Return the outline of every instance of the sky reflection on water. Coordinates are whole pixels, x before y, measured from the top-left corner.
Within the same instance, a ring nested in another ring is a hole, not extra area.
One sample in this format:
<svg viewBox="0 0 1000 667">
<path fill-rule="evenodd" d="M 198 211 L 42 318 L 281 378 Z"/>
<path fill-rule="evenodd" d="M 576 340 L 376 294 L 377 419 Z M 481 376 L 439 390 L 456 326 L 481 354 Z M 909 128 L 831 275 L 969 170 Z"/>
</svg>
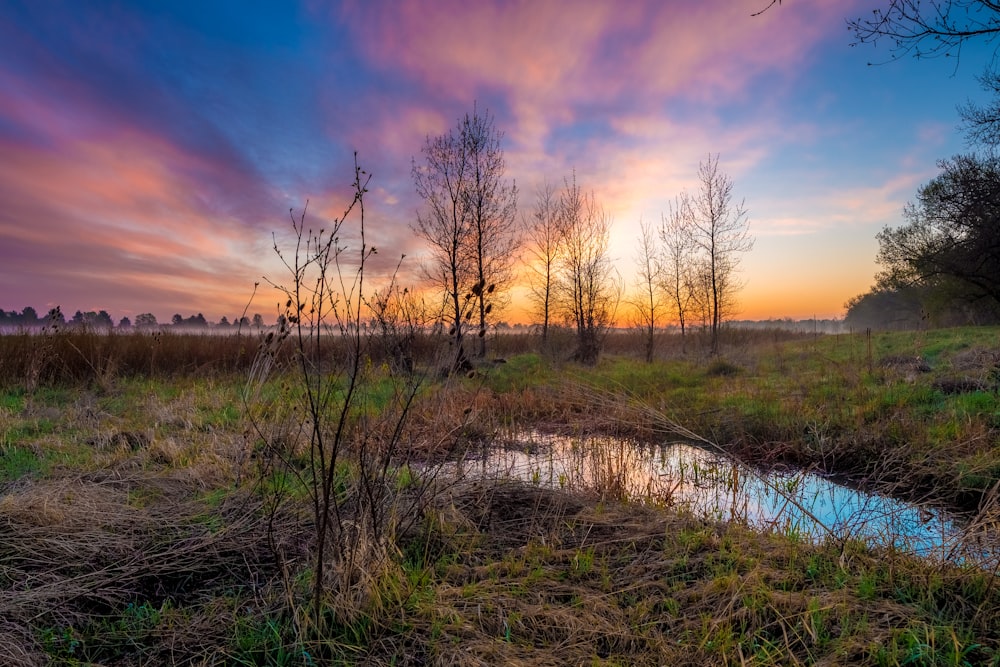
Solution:
<svg viewBox="0 0 1000 667">
<path fill-rule="evenodd" d="M 509 477 L 560 488 L 583 488 L 626 499 L 659 501 L 689 508 L 696 515 L 725 521 L 738 519 L 757 529 L 793 533 L 816 539 L 828 536 L 856 538 L 877 546 L 892 546 L 925 556 L 961 561 L 969 556 L 960 543 L 963 531 L 955 518 L 940 510 L 915 506 L 896 499 L 855 489 L 816 474 L 800 471 L 762 471 L 733 461 L 724 456 L 682 442 L 647 446 L 624 439 L 605 437 L 575 438 L 531 431 L 517 434 L 503 443 L 459 464 L 462 472 L 489 477 Z"/>
</svg>

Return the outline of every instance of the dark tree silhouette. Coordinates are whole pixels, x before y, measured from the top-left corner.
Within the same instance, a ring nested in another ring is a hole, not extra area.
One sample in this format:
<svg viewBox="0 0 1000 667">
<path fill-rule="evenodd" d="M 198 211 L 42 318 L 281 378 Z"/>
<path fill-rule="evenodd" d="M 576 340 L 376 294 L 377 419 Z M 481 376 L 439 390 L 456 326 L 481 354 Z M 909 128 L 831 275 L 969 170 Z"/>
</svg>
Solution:
<svg viewBox="0 0 1000 667">
<path fill-rule="evenodd" d="M 158 323 L 156 317 L 151 313 L 141 313 L 136 316 L 134 324 L 137 329 L 152 329 L 157 327 Z"/>
<path fill-rule="evenodd" d="M 470 117 L 467 113 L 454 129 L 436 138 L 427 138 L 423 151 L 423 163 L 413 162 L 412 173 L 417 193 L 425 203 L 412 230 L 430 246 L 430 264 L 427 275 L 442 291 L 445 314 L 455 351 L 452 367 L 458 369 L 468 365 L 464 348 L 465 331 L 476 314 L 480 342 L 476 353 L 484 356 L 487 317 L 492 312 L 497 288 L 508 284 L 516 241 L 514 234 L 514 217 L 516 210 L 516 188 L 504 180 L 505 163 L 500 145 L 502 134 L 496 129 L 488 112 L 480 115 L 477 108 Z"/>
<path fill-rule="evenodd" d="M 505 180 L 506 165 L 501 142 L 504 134 L 495 127 L 494 120 L 488 110 L 481 114 L 476 107 L 471 118 L 467 115 L 460 126 L 466 154 L 470 163 L 470 187 L 467 194 L 471 228 L 471 253 L 473 260 L 475 283 L 472 288 L 474 311 L 478 320 L 478 343 L 477 356 L 483 358 L 486 354 L 486 333 L 491 314 L 495 316 L 503 302 L 502 296 L 512 280 L 511 269 L 518 243 L 516 224 L 517 191 L 515 183 Z"/>
<path fill-rule="evenodd" d="M 879 247 L 878 262 L 884 269 L 876 279 L 879 284 L 889 288 L 918 285 L 940 280 L 955 280 L 964 285 L 964 297 L 973 300 L 987 298 L 1000 304 L 1000 158 L 993 156 L 962 155 L 940 162 L 941 174 L 919 189 L 916 202 L 909 203 L 903 212 L 907 223 L 897 228 L 884 228 L 878 235 Z"/>
<path fill-rule="evenodd" d="M 692 212 L 690 226 L 692 243 L 702 254 L 706 264 L 705 279 L 707 309 L 711 338 L 711 353 L 717 354 L 719 346 L 719 333 L 724 317 L 732 311 L 734 297 L 740 286 L 735 279 L 739 264 L 739 255 L 753 249 L 754 240 L 749 231 L 748 214 L 743 201 L 736 202 L 733 197 L 733 180 L 719 170 L 719 155 L 709 155 L 706 161 L 700 163 L 698 172 L 699 190 L 689 199 Z"/>
<path fill-rule="evenodd" d="M 661 218 L 661 225 L 658 231 L 661 245 L 660 250 L 660 287 L 669 302 L 672 313 L 680 329 L 683 349 L 686 349 L 686 340 L 688 319 L 694 304 L 696 277 L 698 263 L 692 237 L 693 212 L 691 208 L 690 196 L 683 191 L 670 206 L 668 213 Z"/>
<path fill-rule="evenodd" d="M 591 365 L 598 361 L 605 333 L 613 322 L 621 293 L 620 281 L 609 253 L 611 217 L 597 202 L 593 194 L 584 192 L 577 183 L 574 175 L 573 179 L 567 181 L 560 198 L 560 234 L 562 242 L 559 258 L 559 273 L 557 289 L 559 307 L 565 318 L 576 329 L 577 347 L 572 356 L 574 360 Z"/>
<path fill-rule="evenodd" d="M 637 294 L 631 301 L 636 317 L 636 323 L 644 335 L 644 357 L 647 364 L 653 361 L 655 350 L 655 333 L 665 306 L 662 301 L 662 268 L 656 243 L 656 234 L 652 226 L 640 220 L 640 234 L 637 239 L 636 256 L 636 282 Z"/>
<path fill-rule="evenodd" d="M 889 0 L 883 8 L 875 8 L 872 13 L 846 22 L 857 44 L 877 44 L 888 41 L 892 60 L 911 55 L 918 58 L 941 57 L 960 58 L 963 46 L 971 40 L 984 40 L 990 43 L 1000 35 L 1000 4 L 994 0 Z"/>
<path fill-rule="evenodd" d="M 541 333 L 543 346 L 547 343 L 549 330 L 554 308 L 554 289 L 557 277 L 559 250 L 562 241 L 559 221 L 560 215 L 560 206 L 555 190 L 551 184 L 546 183 L 537 191 L 533 214 L 524 222 L 528 270 L 529 298 L 534 306 L 533 314 L 541 319 Z"/>
</svg>

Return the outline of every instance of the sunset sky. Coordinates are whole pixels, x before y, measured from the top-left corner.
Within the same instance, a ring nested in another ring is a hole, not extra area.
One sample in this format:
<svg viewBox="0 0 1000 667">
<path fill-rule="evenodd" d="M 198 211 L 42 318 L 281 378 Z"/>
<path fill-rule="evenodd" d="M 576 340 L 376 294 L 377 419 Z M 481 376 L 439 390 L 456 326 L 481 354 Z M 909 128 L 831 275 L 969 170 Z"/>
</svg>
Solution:
<svg viewBox="0 0 1000 667">
<path fill-rule="evenodd" d="M 369 235 L 387 265 L 406 253 L 407 280 L 418 281 L 421 248 L 409 228 L 420 205 L 409 172 L 427 137 L 444 133 L 477 104 L 494 114 L 525 215 L 542 180 L 559 183 L 575 169 L 579 184 L 592 191 L 614 218 L 612 253 L 628 285 L 632 279 L 639 220 L 656 223 L 678 192 L 694 189 L 698 162 L 715 152 L 747 208 L 756 246 L 743 260 L 740 319 L 842 317 L 844 301 L 872 285 L 879 229 L 900 223 L 902 207 L 937 171 L 935 161 L 966 150 L 955 106 L 985 97 L 976 81 L 993 52 L 988 45 L 964 50 L 960 59 L 890 61 L 889 45 L 852 47 L 845 20 L 871 11 L 871 0 L 789 0 L 754 18 L 768 0 L 528 1 L 427 0 L 423 2 L 59 1 L 0 1 L 0 309 L 108 310 L 114 319 L 152 311 L 161 322 L 201 312 L 210 320 L 240 315 L 260 278 L 285 279 L 272 250 L 272 232 L 286 233 L 289 209 L 308 204 L 316 225 L 342 211 L 353 174 L 353 151 L 373 178 L 367 206 Z M 263 287 L 249 308 L 273 322 L 278 296 Z M 510 322 L 526 320 L 516 307 L 503 315 Z"/>
</svg>

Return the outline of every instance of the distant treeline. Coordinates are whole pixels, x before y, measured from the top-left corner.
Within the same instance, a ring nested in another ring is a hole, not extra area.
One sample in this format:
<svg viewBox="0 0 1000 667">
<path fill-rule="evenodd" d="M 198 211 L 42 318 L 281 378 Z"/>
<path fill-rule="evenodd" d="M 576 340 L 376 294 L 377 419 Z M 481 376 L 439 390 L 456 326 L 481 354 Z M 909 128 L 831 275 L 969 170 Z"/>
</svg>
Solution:
<svg viewBox="0 0 1000 667">
<path fill-rule="evenodd" d="M 160 323 L 152 313 L 143 313 L 131 318 L 124 316 L 117 321 L 105 310 L 95 311 L 77 311 L 67 321 L 59 306 L 40 316 L 35 308 L 28 306 L 21 311 L 0 309 L 0 330 L 83 328 L 90 330 L 159 330 L 174 329 L 187 331 L 208 330 L 216 331 L 240 327 L 253 330 L 264 329 L 274 325 L 265 322 L 262 314 L 255 314 L 251 317 L 222 318 L 217 322 L 209 321 L 200 313 L 186 317 L 176 313 L 169 322 Z M 849 331 L 851 327 L 842 319 L 816 319 L 794 320 L 790 318 L 760 320 L 737 320 L 728 322 L 727 327 L 754 330 L 780 330 L 798 333 L 840 333 Z M 516 323 L 512 325 L 501 320 L 495 326 L 497 333 L 530 333 L 538 329 L 540 325 Z M 672 326 L 661 329 L 668 333 L 679 333 L 679 328 Z M 627 332 L 629 328 L 611 328 L 612 331 Z"/>
<path fill-rule="evenodd" d="M 136 315 L 134 321 L 126 315 L 116 321 L 106 310 L 94 311 L 77 311 L 67 320 L 60 307 L 55 307 L 42 316 L 32 306 L 26 306 L 20 312 L 16 310 L 6 311 L 0 308 L 0 329 L 38 329 L 81 328 L 105 330 L 117 329 L 122 330 L 138 329 L 151 330 L 174 328 L 190 330 L 205 329 L 225 329 L 234 327 L 255 328 L 260 329 L 267 326 L 261 314 L 255 314 L 251 317 L 242 316 L 231 319 L 224 316 L 217 322 L 210 322 L 200 313 L 186 317 L 176 313 L 169 322 L 160 323 L 152 313 L 143 313 Z"/>
<path fill-rule="evenodd" d="M 856 330 L 863 328 L 874 328 L 886 330 L 910 330 L 924 327 L 975 326 L 1000 324 L 1000 305 L 994 298 L 985 298 L 954 284 L 943 284 L 939 282 L 893 288 L 877 286 L 867 293 L 853 298 L 847 304 L 846 324 Z"/>
<path fill-rule="evenodd" d="M 833 334 L 850 332 L 851 328 L 843 319 L 814 319 L 795 320 L 788 318 L 780 319 L 754 320 L 735 320 L 727 322 L 727 326 L 741 329 L 762 330 L 779 330 L 800 333 L 816 333 Z"/>
</svg>

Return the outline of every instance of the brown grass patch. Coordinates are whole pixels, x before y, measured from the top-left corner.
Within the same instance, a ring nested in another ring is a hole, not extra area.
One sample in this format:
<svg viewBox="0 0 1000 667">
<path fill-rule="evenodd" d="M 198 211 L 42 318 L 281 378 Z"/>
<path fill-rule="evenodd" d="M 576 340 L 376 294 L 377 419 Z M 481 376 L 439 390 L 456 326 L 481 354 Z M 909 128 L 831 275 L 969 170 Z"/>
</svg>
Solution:
<svg viewBox="0 0 1000 667">
<path fill-rule="evenodd" d="M 897 554 L 888 559 L 846 545 L 793 543 L 779 536 L 759 535 L 737 525 L 711 524 L 686 515 L 642 506 L 588 501 L 576 495 L 522 484 L 488 484 L 466 483 L 445 490 L 435 504 L 439 525 L 449 525 L 452 530 L 438 532 L 440 550 L 459 560 L 437 569 L 432 602 L 406 615 L 412 631 L 383 639 L 375 662 L 389 662 L 388 655 L 420 657 L 401 664 L 511 664 L 534 665 L 581 664 L 870 664 L 877 647 L 892 643 L 903 627 L 929 628 L 944 621 L 922 601 L 903 602 L 897 597 L 926 566 Z M 962 613 L 984 646 L 998 646 L 1000 638 L 988 619 L 967 608 Z M 887 580 L 865 595 L 858 595 L 862 580 L 883 577 Z M 931 576 L 962 578 L 960 571 L 944 568 Z"/>
<path fill-rule="evenodd" d="M 195 474 L 160 476 L 147 474 L 123 475 L 109 470 L 76 477 L 42 481 L 6 494 L 0 502 L 0 616 L 8 625 L 0 630 L 26 636 L 37 636 L 38 627 L 83 627 L 104 615 L 118 613 L 129 603 L 171 604 L 176 607 L 205 604 L 227 586 L 238 592 L 255 580 L 260 586 L 277 574 L 267 543 L 265 523 L 256 500 L 242 493 L 232 493 L 210 512 L 197 497 L 204 489 L 204 481 Z M 302 529 L 300 522 L 291 519 L 288 530 Z M 131 502 L 136 492 L 144 495 L 144 503 Z M 188 644 L 206 639 L 189 637 Z M 224 644 L 228 637 L 217 638 Z"/>
</svg>

